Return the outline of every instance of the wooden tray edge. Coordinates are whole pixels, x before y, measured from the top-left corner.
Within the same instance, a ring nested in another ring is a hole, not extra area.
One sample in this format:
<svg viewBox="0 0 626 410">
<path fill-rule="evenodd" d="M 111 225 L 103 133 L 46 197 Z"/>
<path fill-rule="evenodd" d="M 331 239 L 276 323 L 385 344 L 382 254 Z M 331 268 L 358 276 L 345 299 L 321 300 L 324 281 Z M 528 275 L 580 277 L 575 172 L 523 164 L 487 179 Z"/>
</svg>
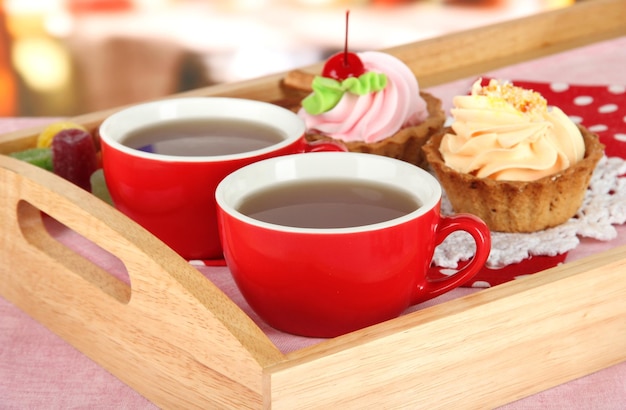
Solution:
<svg viewBox="0 0 626 410">
<path fill-rule="evenodd" d="M 626 360 L 626 327 L 623 320 L 626 314 L 626 245 L 575 262 L 562 265 L 531 276 L 437 305 L 291 353 L 286 361 L 265 369 L 267 389 L 276 408 L 286 408 L 309 403 L 324 406 L 345 400 L 357 405 L 413 406 L 423 408 L 491 408 L 544 390 Z M 299 382 L 304 377 L 311 381 L 305 385 Z"/>
</svg>

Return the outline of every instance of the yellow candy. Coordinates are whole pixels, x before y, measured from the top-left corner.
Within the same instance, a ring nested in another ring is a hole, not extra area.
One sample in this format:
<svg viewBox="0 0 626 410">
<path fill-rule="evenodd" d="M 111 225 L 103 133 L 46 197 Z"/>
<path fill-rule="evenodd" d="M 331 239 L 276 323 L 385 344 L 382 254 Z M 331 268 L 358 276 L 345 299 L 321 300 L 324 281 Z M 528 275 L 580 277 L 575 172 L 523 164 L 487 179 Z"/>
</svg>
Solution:
<svg viewBox="0 0 626 410">
<path fill-rule="evenodd" d="M 42 133 L 38 135 L 36 146 L 39 148 L 47 148 L 51 146 L 53 138 L 56 134 L 62 130 L 67 129 L 80 129 L 85 131 L 89 131 L 85 127 L 79 124 L 67 121 L 53 123 L 45 128 Z"/>
</svg>

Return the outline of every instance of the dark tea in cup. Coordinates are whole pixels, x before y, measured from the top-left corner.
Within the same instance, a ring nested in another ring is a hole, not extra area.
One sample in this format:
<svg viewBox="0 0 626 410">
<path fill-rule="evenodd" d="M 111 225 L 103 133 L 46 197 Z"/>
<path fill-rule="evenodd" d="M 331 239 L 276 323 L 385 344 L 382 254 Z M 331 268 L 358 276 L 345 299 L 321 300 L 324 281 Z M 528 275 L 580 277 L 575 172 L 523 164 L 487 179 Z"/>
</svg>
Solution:
<svg viewBox="0 0 626 410">
<path fill-rule="evenodd" d="M 246 197 L 238 208 L 239 212 L 258 220 L 274 224 L 302 228 L 343 228 L 375 224 L 391 220 L 415 211 L 420 205 L 419 201 L 413 196 L 387 185 L 371 181 L 362 181 L 346 179 L 320 179 L 300 182 L 295 181 L 279 184 L 253 193 Z"/>
<path fill-rule="evenodd" d="M 143 151 L 164 155 L 181 156 L 216 156 L 236 154 L 262 149 L 278 143 L 286 139 L 286 133 L 278 127 L 258 122 L 238 119 L 212 118 L 193 118 L 186 120 L 175 120 L 154 124 L 150 124 L 129 132 L 122 142 L 126 146 Z"/>
</svg>

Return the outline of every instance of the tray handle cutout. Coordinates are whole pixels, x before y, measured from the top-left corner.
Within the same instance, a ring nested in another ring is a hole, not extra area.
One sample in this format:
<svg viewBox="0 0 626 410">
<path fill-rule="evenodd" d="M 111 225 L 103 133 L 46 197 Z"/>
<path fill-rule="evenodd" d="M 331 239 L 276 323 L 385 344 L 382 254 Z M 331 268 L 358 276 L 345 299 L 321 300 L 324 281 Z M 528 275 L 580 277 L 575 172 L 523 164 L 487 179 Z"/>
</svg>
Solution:
<svg viewBox="0 0 626 410">
<path fill-rule="evenodd" d="M 128 304 L 131 294 L 127 270 L 121 260 L 79 234 L 69 230 L 65 225 L 53 218 L 44 214 L 37 208 L 25 200 L 20 200 L 17 204 L 17 217 L 19 228 L 25 240 L 68 270 L 92 284 L 96 288 L 102 291 L 113 299 L 123 304 Z M 107 269 L 86 256 L 85 248 L 102 255 L 107 260 L 113 261 L 107 265 L 117 265 L 123 267 L 114 274 L 110 273 Z M 66 245 L 58 238 L 51 234 L 49 230 L 53 229 L 67 232 L 77 240 L 81 247 L 74 249 Z"/>
</svg>

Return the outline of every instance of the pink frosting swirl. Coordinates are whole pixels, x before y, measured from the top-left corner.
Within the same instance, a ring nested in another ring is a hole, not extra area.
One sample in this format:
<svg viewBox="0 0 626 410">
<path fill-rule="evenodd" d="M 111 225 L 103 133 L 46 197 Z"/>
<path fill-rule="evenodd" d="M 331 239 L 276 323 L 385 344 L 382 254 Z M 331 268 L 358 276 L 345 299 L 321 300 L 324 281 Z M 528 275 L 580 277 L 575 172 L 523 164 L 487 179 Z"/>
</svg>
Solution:
<svg viewBox="0 0 626 410">
<path fill-rule="evenodd" d="M 426 103 L 419 94 L 419 87 L 416 77 L 412 72 L 402 61 L 391 55 L 385 53 L 372 51 L 357 53 L 366 70 L 383 73 L 388 77 L 387 86 L 382 90 L 364 96 L 360 96 L 346 92 L 337 105 L 327 112 L 317 115 L 308 114 L 303 108 L 298 112 L 299 116 L 304 119 L 308 132 L 322 134 L 345 142 L 360 141 L 371 143 L 376 142 L 391 136 L 402 128 L 418 124 L 424 121 L 428 115 Z"/>
</svg>

